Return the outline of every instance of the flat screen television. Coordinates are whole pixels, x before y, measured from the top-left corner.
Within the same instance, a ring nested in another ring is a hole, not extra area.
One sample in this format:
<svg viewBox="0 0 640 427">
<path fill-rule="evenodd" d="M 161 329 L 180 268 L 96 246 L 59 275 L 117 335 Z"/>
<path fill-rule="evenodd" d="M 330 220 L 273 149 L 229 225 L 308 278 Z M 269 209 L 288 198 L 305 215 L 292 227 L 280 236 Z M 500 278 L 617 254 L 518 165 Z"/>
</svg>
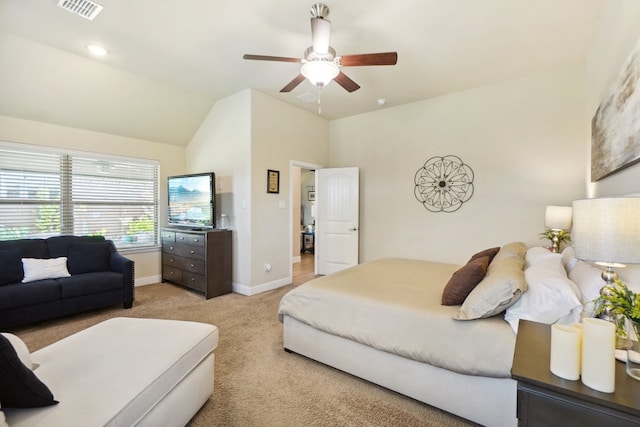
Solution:
<svg viewBox="0 0 640 427">
<path fill-rule="evenodd" d="M 215 228 L 216 224 L 215 205 L 215 175 L 213 172 L 205 173 L 193 174 L 168 177 L 168 225 L 173 226 L 195 229 L 200 229 Z"/>
</svg>

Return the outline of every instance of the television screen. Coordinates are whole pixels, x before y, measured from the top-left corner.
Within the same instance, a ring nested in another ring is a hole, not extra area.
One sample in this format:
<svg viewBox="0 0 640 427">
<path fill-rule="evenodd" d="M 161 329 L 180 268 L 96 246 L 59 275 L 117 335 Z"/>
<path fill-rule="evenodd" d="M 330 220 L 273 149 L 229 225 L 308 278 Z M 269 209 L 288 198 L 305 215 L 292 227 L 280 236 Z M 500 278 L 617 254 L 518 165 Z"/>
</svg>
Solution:
<svg viewBox="0 0 640 427">
<path fill-rule="evenodd" d="M 181 226 L 195 228 L 215 228 L 215 173 L 208 173 L 174 176 L 168 178 L 168 225 Z"/>
</svg>

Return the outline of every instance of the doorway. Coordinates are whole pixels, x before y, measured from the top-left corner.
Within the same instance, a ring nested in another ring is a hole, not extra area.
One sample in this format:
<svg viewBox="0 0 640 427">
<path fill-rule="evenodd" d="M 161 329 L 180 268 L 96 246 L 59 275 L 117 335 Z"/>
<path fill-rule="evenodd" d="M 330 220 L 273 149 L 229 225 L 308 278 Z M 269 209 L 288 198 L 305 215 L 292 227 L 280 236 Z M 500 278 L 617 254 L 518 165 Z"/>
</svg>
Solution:
<svg viewBox="0 0 640 427">
<path fill-rule="evenodd" d="M 316 171 L 320 166 L 291 160 L 290 168 L 291 180 L 290 206 L 291 206 L 290 218 L 291 242 L 290 246 L 291 262 L 291 272 L 292 282 L 299 282 L 305 278 L 312 278 L 316 271 L 316 253 L 317 249 L 315 235 L 315 217 L 317 207 L 315 197 Z"/>
</svg>

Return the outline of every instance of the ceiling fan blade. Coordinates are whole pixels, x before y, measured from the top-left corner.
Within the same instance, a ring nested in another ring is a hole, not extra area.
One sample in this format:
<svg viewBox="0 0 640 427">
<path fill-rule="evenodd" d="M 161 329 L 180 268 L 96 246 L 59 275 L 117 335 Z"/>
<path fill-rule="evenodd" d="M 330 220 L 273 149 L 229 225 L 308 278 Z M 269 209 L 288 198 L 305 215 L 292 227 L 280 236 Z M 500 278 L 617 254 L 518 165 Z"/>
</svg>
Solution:
<svg viewBox="0 0 640 427">
<path fill-rule="evenodd" d="M 330 32 L 331 26 L 331 22 L 322 18 L 311 18 L 312 47 L 314 52 L 321 54 L 327 54 L 329 50 Z"/>
<path fill-rule="evenodd" d="M 346 67 L 351 66 L 362 66 L 385 65 L 395 65 L 397 62 L 397 52 L 386 52 L 382 53 L 362 54 L 340 56 L 339 60 L 341 65 Z"/>
<path fill-rule="evenodd" d="M 271 56 L 261 55 L 245 54 L 242 59 L 249 60 L 253 60 L 274 61 L 285 62 L 300 63 L 303 61 L 299 58 L 293 58 L 287 57 Z"/>
<path fill-rule="evenodd" d="M 296 87 L 303 81 L 305 80 L 305 77 L 301 74 L 300 74 L 290 82 L 284 87 L 279 91 L 282 92 L 289 92 L 293 90 Z"/>
<path fill-rule="evenodd" d="M 340 73 L 334 78 L 334 81 L 344 88 L 346 90 L 351 93 L 359 89 L 361 87 L 360 86 L 342 72 L 338 72 Z"/>
</svg>

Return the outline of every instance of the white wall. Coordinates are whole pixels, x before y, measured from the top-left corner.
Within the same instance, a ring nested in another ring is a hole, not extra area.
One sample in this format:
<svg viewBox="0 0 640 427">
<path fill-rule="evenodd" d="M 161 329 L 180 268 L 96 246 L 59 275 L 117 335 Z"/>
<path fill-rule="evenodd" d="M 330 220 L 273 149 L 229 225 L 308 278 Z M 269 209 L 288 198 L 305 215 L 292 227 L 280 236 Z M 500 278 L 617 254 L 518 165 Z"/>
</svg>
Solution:
<svg viewBox="0 0 640 427">
<path fill-rule="evenodd" d="M 234 291 L 249 295 L 278 287 L 290 283 L 292 232 L 290 225 L 291 216 L 289 163 L 293 160 L 317 164 L 326 164 L 328 160 L 328 122 L 322 117 L 314 115 L 252 90 L 246 90 L 217 102 L 187 147 L 188 172 L 212 170 L 222 179 L 222 194 L 232 193 L 233 210 L 228 213 L 222 198 L 221 210 L 230 214 L 234 236 Z M 267 194 L 267 169 L 280 170 L 280 192 L 276 194 Z M 265 264 L 271 264 L 271 271 L 265 271 Z"/>
<path fill-rule="evenodd" d="M 585 124 L 590 135 L 590 122 L 603 98 L 618 75 L 623 65 L 639 41 L 640 37 L 640 2 L 633 0 L 626 0 L 605 3 L 599 29 L 595 37 L 586 66 L 587 115 L 589 120 Z M 585 148 L 587 152 L 587 162 L 585 168 L 585 177 L 589 195 L 594 197 L 619 196 L 635 193 L 640 193 L 640 164 L 634 165 L 599 181 L 595 183 L 590 183 L 590 139 Z"/>
<path fill-rule="evenodd" d="M 221 213 L 226 213 L 231 223 L 233 256 L 233 274 L 234 290 L 250 284 L 251 246 L 251 166 L 250 162 L 251 152 L 250 114 L 251 91 L 245 90 L 217 102 L 213 107 L 190 142 L 187 147 L 187 172 L 192 173 L 212 171 L 216 173 L 217 210 L 216 214 L 218 221 Z"/>
<path fill-rule="evenodd" d="M 125 137 L 67 127 L 0 116 L 0 139 L 6 141 L 51 147 L 57 147 L 67 149 L 156 160 L 160 162 L 160 183 L 166 182 L 166 176 L 184 173 L 185 167 L 185 151 L 184 147 Z M 136 285 L 152 283 L 160 281 L 160 268 L 161 264 L 159 248 L 149 252 L 124 254 L 135 262 Z M 166 203 L 160 202 L 160 223 L 166 222 L 167 212 Z M 167 200 L 167 192 L 166 185 L 160 185 L 160 201 Z"/>
<path fill-rule="evenodd" d="M 290 283 L 292 230 L 290 226 L 291 214 L 290 174 L 291 160 L 307 164 L 327 165 L 329 158 L 329 123 L 324 117 L 304 111 L 258 92 L 252 91 L 252 156 L 251 160 L 252 176 L 251 180 L 252 194 L 252 238 L 251 293 L 259 292 Z M 266 179 L 267 169 L 280 170 L 280 194 L 266 194 Z M 271 271 L 265 272 L 264 263 L 269 263 L 272 267 Z"/>
<path fill-rule="evenodd" d="M 475 251 L 513 241 L 522 241 L 530 245 L 543 245 L 537 234 L 543 230 L 545 205 L 569 205 L 571 201 L 584 195 L 585 138 L 584 83 L 582 68 L 576 67 L 545 73 L 331 122 L 330 166 L 359 166 L 361 171 L 360 262 L 387 256 L 395 256 L 463 263 Z M 414 197 L 414 175 L 428 158 L 456 154 L 475 172 L 474 196 L 455 213 L 433 213 L 426 210 Z"/>
</svg>

